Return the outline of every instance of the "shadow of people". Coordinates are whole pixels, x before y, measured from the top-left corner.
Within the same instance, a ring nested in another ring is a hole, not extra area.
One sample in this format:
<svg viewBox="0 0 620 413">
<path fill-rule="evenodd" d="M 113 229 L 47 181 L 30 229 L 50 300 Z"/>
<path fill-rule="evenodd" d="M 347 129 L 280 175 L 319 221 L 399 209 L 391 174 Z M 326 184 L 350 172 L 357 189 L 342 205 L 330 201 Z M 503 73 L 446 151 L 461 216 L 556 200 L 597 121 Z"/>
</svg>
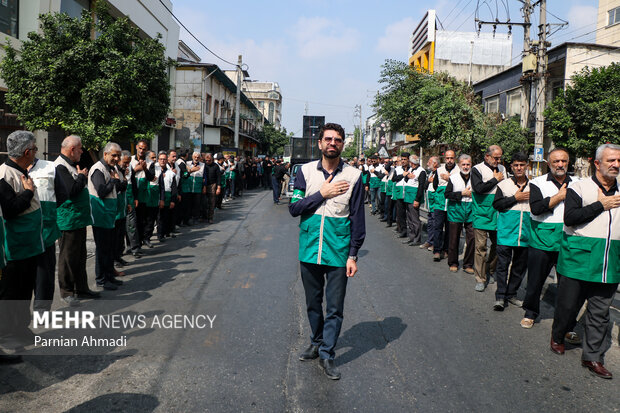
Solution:
<svg viewBox="0 0 620 413">
<path fill-rule="evenodd" d="M 113 393 L 96 397 L 66 411 L 65 413 L 84 413 L 107 412 L 121 412 L 148 413 L 154 411 L 159 404 L 157 398 L 151 395 L 135 393 Z"/>
<path fill-rule="evenodd" d="M 343 365 L 356 359 L 373 349 L 382 350 L 386 348 L 387 344 L 398 339 L 408 326 L 403 323 L 401 318 L 397 317 L 388 317 L 380 321 L 370 321 L 358 323 L 341 335 L 338 342 L 336 349 L 348 347 L 348 351 L 336 358 L 337 365 Z"/>
</svg>

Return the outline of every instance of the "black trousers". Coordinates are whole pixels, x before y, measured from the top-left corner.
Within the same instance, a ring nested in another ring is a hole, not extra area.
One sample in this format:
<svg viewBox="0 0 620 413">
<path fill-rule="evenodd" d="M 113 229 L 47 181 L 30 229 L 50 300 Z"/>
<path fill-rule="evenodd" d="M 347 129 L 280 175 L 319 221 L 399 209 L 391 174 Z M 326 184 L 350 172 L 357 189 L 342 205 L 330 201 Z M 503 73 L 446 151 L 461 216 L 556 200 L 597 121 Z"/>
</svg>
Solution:
<svg viewBox="0 0 620 413">
<path fill-rule="evenodd" d="M 94 226 L 92 227 L 94 239 L 96 245 L 95 262 L 96 281 L 98 285 L 102 285 L 107 281 L 111 280 L 114 276 L 114 269 L 113 265 L 114 257 L 114 228 L 103 228 Z"/>
<path fill-rule="evenodd" d="M 403 199 L 396 200 L 396 227 L 397 231 L 400 236 L 407 235 L 406 209 L 406 206 Z"/>
<path fill-rule="evenodd" d="M 531 247 L 529 247 L 528 254 L 528 267 L 526 293 L 523 305 L 525 312 L 524 318 L 536 319 L 540 313 L 540 303 L 541 295 L 544 284 L 552 269 L 557 263 L 559 252 L 555 251 L 546 251 Z"/>
<path fill-rule="evenodd" d="M 495 277 L 497 283 L 497 287 L 495 295 L 497 300 L 504 300 L 510 298 L 515 297 L 527 270 L 528 254 L 528 247 L 516 247 L 501 245 L 497 245 L 496 249 L 497 255 L 497 263 Z M 510 266 L 510 275 L 507 273 Z"/>
<path fill-rule="evenodd" d="M 28 327 L 31 318 L 30 311 L 30 304 L 34 290 L 37 271 L 37 255 L 21 260 L 8 261 L 6 267 L 1 271 L 0 284 L 0 321 L 0 336 L 11 335 L 21 336 L 28 331 Z"/>
<path fill-rule="evenodd" d="M 55 243 L 50 246 L 41 254 L 37 258 L 37 269 L 35 285 L 35 294 L 34 309 L 50 311 L 53 300 L 55 288 L 55 278 L 56 258 Z"/>
<path fill-rule="evenodd" d="M 460 237 L 463 227 L 465 230 L 466 247 L 465 249 L 462 268 L 473 268 L 474 260 L 474 254 L 475 240 L 472 222 L 467 223 L 455 222 L 449 222 L 449 235 L 448 258 L 448 265 L 451 267 L 458 267 L 458 262 L 460 242 Z"/>
<path fill-rule="evenodd" d="M 440 253 L 443 251 L 448 251 L 449 239 L 449 227 L 447 219 L 447 212 L 445 211 L 437 209 L 433 211 L 433 228 L 431 229 L 434 233 L 433 238 L 433 253 Z"/>
<path fill-rule="evenodd" d="M 160 209 L 159 208 L 159 212 L 157 222 L 157 235 L 160 239 L 166 236 L 170 236 L 172 228 L 172 214 L 174 209 L 171 210 L 168 206 Z"/>
<path fill-rule="evenodd" d="M 63 231 L 59 243 L 58 270 L 58 279 L 61 297 L 65 297 L 80 292 L 88 290 L 86 264 L 87 254 L 86 243 L 87 229 L 85 227 L 73 230 Z"/>
<path fill-rule="evenodd" d="M 203 196 L 199 193 L 190 193 L 185 195 L 189 195 L 188 199 L 190 204 L 190 217 L 196 220 L 200 217 L 201 207 L 201 196 Z"/>
<path fill-rule="evenodd" d="M 154 232 L 155 223 L 157 219 L 159 208 L 157 207 L 146 207 L 146 220 L 142 240 L 150 240 Z"/>
<path fill-rule="evenodd" d="M 209 220 L 213 220 L 216 203 L 216 199 L 217 197 L 216 193 L 217 189 L 217 184 L 211 184 L 206 187 L 207 207 L 207 211 L 206 218 Z"/>
<path fill-rule="evenodd" d="M 136 216 L 137 230 L 139 238 L 139 245 L 141 245 L 144 240 L 145 228 L 147 224 L 147 215 L 148 215 L 146 203 L 142 202 L 138 202 L 138 206 L 136 208 Z"/>
<path fill-rule="evenodd" d="M 140 251 L 140 236 L 138 232 L 137 225 L 137 220 L 136 211 L 133 207 L 127 214 L 126 219 L 126 229 L 125 231 L 127 244 L 130 246 L 132 252 Z"/>
<path fill-rule="evenodd" d="M 188 226 L 191 215 L 191 193 L 182 193 L 180 207 L 178 213 L 177 225 L 183 224 Z"/>
<path fill-rule="evenodd" d="M 391 225 L 395 219 L 394 212 L 395 202 L 391 196 L 388 196 L 387 203 L 386 219 L 388 224 Z"/>
<path fill-rule="evenodd" d="M 385 203 L 385 199 L 386 193 L 384 192 L 379 192 L 379 201 L 377 206 L 381 217 L 382 215 L 383 217 Z"/>
<path fill-rule="evenodd" d="M 565 334 L 572 330 L 572 325 L 584 301 L 587 300 L 587 304 L 585 316 L 585 336 L 582 347 L 582 360 L 604 363 L 604 354 L 608 348 L 609 338 L 611 331 L 609 310 L 619 283 L 600 283 L 584 281 L 562 276 L 559 280 L 558 293 L 552 329 L 552 338 L 557 343 L 563 343 Z"/>
<path fill-rule="evenodd" d="M 126 222 L 126 218 L 122 218 L 115 221 L 114 235 L 113 256 L 115 261 L 120 261 L 121 258 L 125 249 Z"/>
</svg>

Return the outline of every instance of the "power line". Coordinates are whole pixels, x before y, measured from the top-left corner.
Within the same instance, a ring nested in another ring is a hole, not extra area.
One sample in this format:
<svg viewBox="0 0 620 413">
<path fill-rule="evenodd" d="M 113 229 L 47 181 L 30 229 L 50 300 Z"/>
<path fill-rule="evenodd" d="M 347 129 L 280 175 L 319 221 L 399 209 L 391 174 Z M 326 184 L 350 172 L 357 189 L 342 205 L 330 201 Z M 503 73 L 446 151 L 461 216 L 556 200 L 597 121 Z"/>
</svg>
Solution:
<svg viewBox="0 0 620 413">
<path fill-rule="evenodd" d="M 445 18 L 446 20 L 447 22 L 447 20 L 453 12 L 463 0 L 459 0 L 456 4 L 448 14 Z"/>
<path fill-rule="evenodd" d="M 209 52 L 217 58 L 223 61 L 224 62 L 236 67 L 238 65 L 235 63 L 233 63 L 221 57 L 210 49 L 193 34 L 180 20 L 164 3 L 163 0 L 158 0 L 161 4 L 172 16 L 197 42 Z"/>
</svg>

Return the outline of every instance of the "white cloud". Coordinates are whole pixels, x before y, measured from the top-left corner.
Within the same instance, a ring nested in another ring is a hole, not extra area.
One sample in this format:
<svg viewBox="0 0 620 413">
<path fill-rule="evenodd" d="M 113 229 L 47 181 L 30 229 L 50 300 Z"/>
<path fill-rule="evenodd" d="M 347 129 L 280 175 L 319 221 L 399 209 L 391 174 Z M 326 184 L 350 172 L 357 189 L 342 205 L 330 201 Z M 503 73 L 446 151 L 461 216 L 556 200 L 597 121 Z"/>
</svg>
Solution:
<svg viewBox="0 0 620 413">
<path fill-rule="evenodd" d="M 297 51 L 300 57 L 307 59 L 332 56 L 353 51 L 358 47 L 360 40 L 360 35 L 357 30 L 350 28 L 344 27 L 342 23 L 337 21 L 321 17 L 301 17 L 291 30 L 293 36 L 296 40 L 297 44 Z"/>
<path fill-rule="evenodd" d="M 411 33 L 412 33 L 416 25 L 416 21 L 411 17 L 406 18 L 387 26 L 382 37 L 379 38 L 376 48 L 377 51 L 396 57 L 400 57 L 402 61 L 402 56 L 407 56 Z"/>
</svg>

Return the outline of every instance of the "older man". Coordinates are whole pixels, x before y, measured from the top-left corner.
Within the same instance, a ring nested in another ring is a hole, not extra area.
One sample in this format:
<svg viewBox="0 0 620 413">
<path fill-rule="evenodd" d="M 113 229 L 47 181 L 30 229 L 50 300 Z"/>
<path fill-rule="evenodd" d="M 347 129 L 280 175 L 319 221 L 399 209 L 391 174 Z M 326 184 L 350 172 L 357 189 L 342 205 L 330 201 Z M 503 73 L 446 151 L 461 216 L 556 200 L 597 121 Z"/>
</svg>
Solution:
<svg viewBox="0 0 620 413">
<path fill-rule="evenodd" d="M 19 342 L 23 342 L 32 336 L 28 327 L 30 320 L 30 303 L 33 293 L 37 271 L 37 256 L 44 252 L 44 245 L 42 234 L 43 227 L 41 205 L 31 177 L 29 176 L 28 169 L 34 161 L 37 150 L 34 134 L 27 131 L 15 131 L 7 137 L 8 160 L 0 166 L 0 207 L 3 212 L 6 230 L 5 251 L 8 262 L 2 273 L 0 280 L 0 313 L 2 317 L 0 327 L 0 337 L 7 339 L 11 336 Z"/>
<path fill-rule="evenodd" d="M 148 151 L 148 142 L 145 140 L 140 140 L 136 146 L 136 154 L 132 158 L 130 164 L 136 184 L 134 191 L 137 197 L 136 215 L 138 232 L 141 245 L 145 241 L 144 236 L 146 229 L 148 217 L 147 205 L 148 195 L 148 183 L 153 180 L 154 174 L 154 163 L 147 157 Z M 149 241 L 147 246 L 151 246 Z"/>
<path fill-rule="evenodd" d="M 455 162 L 455 152 L 452 150 L 447 150 L 444 154 L 445 164 L 438 167 L 437 172 L 432 184 L 434 190 L 433 205 L 433 228 L 430 230 L 434 231 L 433 240 L 433 245 L 434 261 L 438 262 L 447 255 L 449 240 L 449 227 L 447 219 L 447 201 L 445 195 L 446 187 L 447 187 L 450 176 L 459 174 L 459 169 Z"/>
<path fill-rule="evenodd" d="M 497 186 L 505 177 L 505 168 L 500 164 L 503 154 L 502 147 L 493 144 L 486 150 L 484 161 L 474 166 L 471 173 L 471 180 L 473 191 L 472 195 L 473 201 L 472 207 L 475 244 L 474 270 L 476 281 L 475 290 L 481 292 L 485 290 L 487 282 L 487 269 L 491 274 L 495 272 L 497 260 L 496 252 L 497 238 L 497 212 L 492 206 Z M 490 250 L 487 258 L 487 239 L 490 239 Z"/>
<path fill-rule="evenodd" d="M 63 140 L 59 157 L 54 162 L 56 166 L 56 174 L 62 180 L 67 199 L 57 208 L 57 220 L 58 226 L 62 233 L 59 243 L 58 268 L 58 279 L 61 298 L 71 305 L 77 298 L 99 298 L 99 293 L 91 291 L 88 286 L 86 266 L 87 252 L 86 246 L 87 226 L 92 224 L 91 212 L 88 191 L 86 187 L 88 169 L 83 169 L 78 165 L 83 151 L 80 137 L 76 135 L 70 135 Z"/>
<path fill-rule="evenodd" d="M 93 234 L 96 246 L 95 265 L 96 281 L 98 286 L 108 290 L 116 290 L 118 285 L 122 285 L 122 281 L 115 279 L 114 262 L 114 237 L 115 219 L 117 211 L 117 194 L 121 185 L 116 167 L 120 159 L 121 149 L 118 144 L 110 142 L 104 148 L 103 158 L 92 167 L 89 173 L 88 188 L 90 199 L 93 221 Z"/>
<path fill-rule="evenodd" d="M 604 367 L 604 356 L 607 348 L 610 318 L 609 310 L 620 280 L 620 193 L 618 176 L 620 171 L 620 145 L 605 144 L 598 147 L 595 160 L 596 173 L 592 177 L 573 183 L 568 189 L 565 201 L 564 222 L 564 229 L 557 266 L 558 273 L 562 274 L 559 284 L 550 345 L 552 351 L 563 355 L 565 335 L 569 331 L 580 308 L 581 297 L 588 301 L 585 316 L 585 334 L 581 359 L 582 366 L 588 368 L 591 374 L 610 380 L 613 374 Z"/>
<path fill-rule="evenodd" d="M 123 150 L 121 154 L 119 162 L 116 166 L 119 181 L 120 181 L 117 194 L 117 211 L 115 219 L 114 242 L 114 248 L 113 252 L 115 265 L 122 267 L 129 264 L 122 257 L 124 249 L 124 242 L 126 234 L 127 222 L 127 216 L 128 210 L 134 207 L 128 202 L 133 200 L 133 196 L 129 192 L 134 188 L 129 183 L 128 175 L 130 175 L 129 171 L 129 167 L 131 159 L 131 155 L 129 151 Z M 124 275 L 124 273 L 116 271 L 116 275 Z"/>
</svg>

